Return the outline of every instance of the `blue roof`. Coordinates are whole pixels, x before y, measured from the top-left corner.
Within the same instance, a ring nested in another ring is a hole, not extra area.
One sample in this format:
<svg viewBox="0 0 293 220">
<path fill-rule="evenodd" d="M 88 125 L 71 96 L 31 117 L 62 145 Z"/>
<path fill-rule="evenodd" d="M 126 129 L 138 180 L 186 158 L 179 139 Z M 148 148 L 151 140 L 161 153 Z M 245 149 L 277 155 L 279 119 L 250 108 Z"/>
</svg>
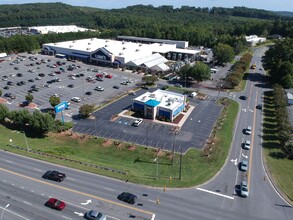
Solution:
<svg viewBox="0 0 293 220">
<path fill-rule="evenodd" d="M 145 104 L 149 106 L 154 107 L 160 104 L 160 102 L 156 100 L 151 99 L 149 100 L 145 103 Z"/>
</svg>

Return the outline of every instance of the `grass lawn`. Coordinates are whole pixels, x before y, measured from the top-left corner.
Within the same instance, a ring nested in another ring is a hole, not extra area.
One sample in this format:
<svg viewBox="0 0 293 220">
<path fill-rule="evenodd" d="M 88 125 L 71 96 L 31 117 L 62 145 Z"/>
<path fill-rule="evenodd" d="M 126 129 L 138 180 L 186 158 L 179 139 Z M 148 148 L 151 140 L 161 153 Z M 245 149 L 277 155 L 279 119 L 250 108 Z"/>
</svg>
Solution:
<svg viewBox="0 0 293 220">
<path fill-rule="evenodd" d="M 270 173 L 273 178 L 273 180 L 278 186 L 287 196 L 293 202 L 293 189 L 292 185 L 293 179 L 293 160 L 289 160 L 284 157 L 282 152 L 280 149 L 280 145 L 278 139 L 278 132 L 276 128 L 275 108 L 273 102 L 272 92 L 265 92 L 264 101 L 264 107 L 263 114 L 264 112 L 263 123 L 263 146 L 264 158 Z"/>
<path fill-rule="evenodd" d="M 76 163 L 42 156 L 13 148 L 9 146 L 11 138 L 13 145 L 17 145 L 21 147 L 26 148 L 25 134 L 0 126 L 0 148 L 3 149 L 36 158 L 104 175 L 131 182 L 155 186 L 178 187 L 188 187 L 200 184 L 206 181 L 215 175 L 223 165 L 227 156 L 232 138 L 232 134 L 234 123 L 238 110 L 238 104 L 233 101 L 230 102 L 225 99 L 225 103 L 231 103 L 225 107 L 218 121 L 212 134 L 211 144 L 203 151 L 192 149 L 187 152 L 182 158 L 182 171 L 181 180 L 179 180 L 180 158 L 180 154 L 175 154 L 173 166 L 172 163 L 172 155 L 168 152 L 158 152 L 154 149 L 137 146 L 133 146 L 128 143 L 115 144 L 110 140 L 105 140 L 89 136 L 68 133 L 48 135 L 44 138 L 40 139 L 27 137 L 27 142 L 30 149 L 39 150 L 44 152 L 69 158 L 83 162 L 86 162 L 127 172 L 127 175 L 120 174 L 86 166 Z"/>
</svg>

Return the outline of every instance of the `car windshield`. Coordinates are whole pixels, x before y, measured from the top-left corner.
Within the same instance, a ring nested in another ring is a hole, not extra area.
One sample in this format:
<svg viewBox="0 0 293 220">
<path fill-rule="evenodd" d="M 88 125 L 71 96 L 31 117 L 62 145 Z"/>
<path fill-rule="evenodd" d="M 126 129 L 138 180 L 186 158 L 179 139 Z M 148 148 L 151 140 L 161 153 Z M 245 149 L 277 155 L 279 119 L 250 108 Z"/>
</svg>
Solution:
<svg viewBox="0 0 293 220">
<path fill-rule="evenodd" d="M 61 205 L 62 202 L 58 200 L 55 201 L 55 206 L 57 206 Z"/>
</svg>

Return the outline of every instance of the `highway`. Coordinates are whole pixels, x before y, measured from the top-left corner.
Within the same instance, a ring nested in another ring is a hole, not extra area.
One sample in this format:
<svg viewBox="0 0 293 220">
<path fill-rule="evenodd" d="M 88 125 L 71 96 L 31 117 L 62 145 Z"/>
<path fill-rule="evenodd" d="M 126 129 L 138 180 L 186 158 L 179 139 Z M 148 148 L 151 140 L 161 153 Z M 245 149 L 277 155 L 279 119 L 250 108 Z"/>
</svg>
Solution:
<svg viewBox="0 0 293 220">
<path fill-rule="evenodd" d="M 240 103 L 239 114 L 235 125 L 234 136 L 227 162 L 218 174 L 211 180 L 204 185 L 187 189 L 170 189 L 166 190 L 138 185 L 80 171 L 16 155 L 8 152 L 0 151 L 0 212 L 1 220 L 28 219 L 32 220 L 47 219 L 83 219 L 83 214 L 92 208 L 107 214 L 107 219 L 141 219 L 174 220 L 178 219 L 191 220 L 221 220 L 234 219 L 245 220 L 249 219 L 258 220 L 286 220 L 293 219 L 293 210 L 277 193 L 267 177 L 262 164 L 261 135 L 262 113 L 255 109 L 256 105 L 262 102 L 262 95 L 265 88 L 260 85 L 261 74 L 259 74 L 261 65 L 260 60 L 265 48 L 260 48 L 255 51 L 252 63 L 256 63 L 258 69 L 251 71 L 245 91 L 234 97 Z M 41 178 L 46 171 L 54 169 L 66 173 L 67 177 L 63 182 L 59 183 Z M 43 205 L 51 196 L 66 201 L 67 207 L 61 212 L 47 208 Z M 138 197 L 137 204 L 129 205 L 117 200 L 117 195 L 124 191 L 135 193 Z M 239 185 L 242 180 L 247 180 L 249 184 L 249 198 L 243 198 L 239 196 Z M 247 174 L 239 170 L 239 161 L 247 157 L 249 161 L 249 168 Z M 245 139 L 251 140 L 251 149 L 247 151 L 242 149 L 241 145 Z M 243 129 L 248 125 L 252 126 L 252 135 L 243 135 Z M 241 94 L 250 97 L 246 100 L 237 99 Z"/>
</svg>

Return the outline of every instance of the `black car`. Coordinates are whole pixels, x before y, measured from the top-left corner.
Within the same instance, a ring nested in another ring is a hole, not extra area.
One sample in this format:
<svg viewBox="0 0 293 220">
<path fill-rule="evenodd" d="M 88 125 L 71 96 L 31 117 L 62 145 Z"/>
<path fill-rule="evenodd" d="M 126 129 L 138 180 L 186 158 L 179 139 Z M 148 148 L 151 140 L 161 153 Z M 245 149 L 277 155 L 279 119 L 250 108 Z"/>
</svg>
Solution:
<svg viewBox="0 0 293 220">
<path fill-rule="evenodd" d="M 28 82 L 34 82 L 34 80 L 33 79 L 29 79 Z"/>
<path fill-rule="evenodd" d="M 10 93 L 6 93 L 5 92 L 4 97 L 9 97 L 13 94 Z"/>
<path fill-rule="evenodd" d="M 10 87 L 8 86 L 4 86 L 3 89 L 8 90 L 9 90 Z"/>
<path fill-rule="evenodd" d="M 27 83 L 24 81 L 20 81 L 21 84 L 24 85 Z"/>
<path fill-rule="evenodd" d="M 15 84 L 11 81 L 8 81 L 7 84 L 8 85 L 12 86 L 13 85 Z"/>
<path fill-rule="evenodd" d="M 119 89 L 120 87 L 116 85 L 117 86 L 113 86 L 114 89 Z"/>
<path fill-rule="evenodd" d="M 22 77 L 24 75 L 22 73 L 18 73 L 16 74 L 18 77 Z"/>
<path fill-rule="evenodd" d="M 262 104 L 260 104 L 256 106 L 256 109 L 262 110 L 262 106 L 263 108 Z"/>
<path fill-rule="evenodd" d="M 242 100 L 247 100 L 247 97 L 245 96 L 240 96 L 239 98 Z"/>
<path fill-rule="evenodd" d="M 73 84 L 69 84 L 68 86 L 69 88 L 73 88 L 75 86 Z"/>
<path fill-rule="evenodd" d="M 65 179 L 66 175 L 63 173 L 61 173 L 55 170 L 51 171 L 47 171 L 42 177 L 42 178 L 52 180 L 59 182 L 61 182 Z"/>
<path fill-rule="evenodd" d="M 128 192 L 124 192 L 122 193 L 119 195 L 118 195 L 117 199 L 118 199 L 125 202 L 130 204 L 134 204 L 136 202 L 137 198 L 137 196 Z"/>
<path fill-rule="evenodd" d="M 82 73 L 79 74 L 81 78 L 82 77 L 86 76 Z"/>
<path fill-rule="evenodd" d="M 84 94 L 88 95 L 92 95 L 92 92 L 89 91 Z"/>
<path fill-rule="evenodd" d="M 43 73 L 39 73 L 38 76 L 43 77 L 45 77 L 45 74 Z"/>
</svg>

